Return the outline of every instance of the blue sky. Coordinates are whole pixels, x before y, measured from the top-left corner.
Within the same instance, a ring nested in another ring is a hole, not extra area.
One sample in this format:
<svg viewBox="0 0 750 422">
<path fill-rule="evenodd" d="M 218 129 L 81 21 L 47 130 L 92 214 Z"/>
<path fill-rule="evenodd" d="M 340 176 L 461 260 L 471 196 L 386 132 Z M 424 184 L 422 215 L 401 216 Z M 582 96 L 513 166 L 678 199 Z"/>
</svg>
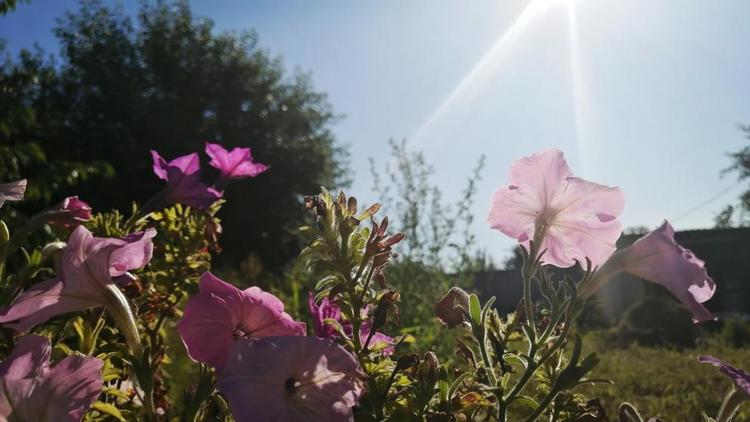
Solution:
<svg viewBox="0 0 750 422">
<path fill-rule="evenodd" d="M 384 155 L 388 138 L 405 139 L 424 151 L 436 170 L 435 179 L 449 199 L 456 199 L 479 155 L 486 154 L 487 162 L 475 207 L 477 240 L 497 258 L 506 255 L 513 242 L 488 229 L 484 223 L 492 190 L 507 182 L 507 170 L 513 159 L 551 146 L 564 150 L 575 174 L 597 182 L 622 187 L 628 200 L 622 219 L 625 226 L 644 225 L 654 227 L 667 217 L 679 229 L 710 227 L 714 214 L 743 190 L 737 185 L 705 206 L 684 214 L 736 183 L 732 176 L 721 179 L 718 173 L 730 163 L 725 155 L 746 143 L 736 124 L 750 122 L 750 1 L 673 0 L 649 1 L 615 0 L 509 0 L 460 2 L 449 0 L 380 1 L 376 2 L 191 0 L 194 14 L 214 19 L 218 30 L 256 29 L 262 46 L 282 57 L 287 66 L 311 72 L 317 89 L 327 92 L 336 111 L 346 116 L 333 129 L 339 140 L 350 145 L 355 182 L 351 191 L 359 197 L 374 201 L 367 159 Z M 57 52 L 57 43 L 51 33 L 55 18 L 77 5 L 71 0 L 33 0 L 0 20 L 0 37 L 7 39 L 11 52 L 38 42 L 47 52 Z M 137 2 L 125 2 L 127 11 L 135 11 Z"/>
</svg>

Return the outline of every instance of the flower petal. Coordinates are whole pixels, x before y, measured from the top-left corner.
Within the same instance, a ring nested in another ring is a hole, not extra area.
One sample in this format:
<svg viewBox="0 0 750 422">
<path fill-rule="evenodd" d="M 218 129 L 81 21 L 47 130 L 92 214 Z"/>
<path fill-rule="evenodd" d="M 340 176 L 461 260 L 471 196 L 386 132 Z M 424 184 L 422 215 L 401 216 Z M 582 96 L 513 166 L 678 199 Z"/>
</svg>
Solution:
<svg viewBox="0 0 750 422">
<path fill-rule="evenodd" d="M 27 180 L 25 179 L 7 183 L 0 184 L 0 206 L 1 208 L 6 201 L 19 201 L 23 199 L 27 185 Z"/>
<path fill-rule="evenodd" d="M 26 332 L 33 327 L 46 321 L 55 316 L 65 313 L 83 310 L 100 305 L 93 297 L 77 296 L 66 291 L 64 283 L 56 278 L 41 283 L 37 283 L 17 297 L 12 304 L 0 312 L 0 323 L 6 326 L 22 332 Z"/>
<path fill-rule="evenodd" d="M 490 211 L 487 221 L 491 228 L 498 230 L 528 247 L 529 240 L 534 238 L 536 220 L 542 214 L 543 204 L 536 196 L 516 186 L 499 187 L 493 195 L 490 206 Z"/>
<path fill-rule="evenodd" d="M 707 363 L 719 368 L 720 373 L 721 372 L 731 379 L 741 391 L 750 396 L 750 374 L 721 360 L 709 355 L 703 355 L 698 358 L 698 361 L 702 363 Z"/>
<path fill-rule="evenodd" d="M 284 336 L 251 340 L 243 339 L 237 340 L 230 351 L 225 368 L 218 380 L 217 387 L 228 399 L 233 416 L 238 420 L 255 420 L 259 411 L 265 416 L 261 420 L 313 420 L 352 421 L 352 407 L 356 405 L 363 391 L 356 358 L 340 346 L 331 341 L 314 337 Z M 287 388 L 290 382 L 296 387 L 292 392 Z"/>
<path fill-rule="evenodd" d="M 215 367 L 220 370 L 223 366 L 229 349 L 236 337 L 253 338 L 284 335 L 289 336 L 306 335 L 305 323 L 295 321 L 292 317 L 283 311 L 283 303 L 276 297 L 255 287 L 242 291 L 232 285 L 221 280 L 209 272 L 205 272 L 201 277 L 199 294 L 191 298 L 186 305 L 183 318 L 176 326 L 191 358 Z"/>
<path fill-rule="evenodd" d="M 193 360 L 205 363 L 216 368 L 218 372 L 223 367 L 228 351 L 234 340 L 233 333 L 235 324 L 229 307 L 223 305 L 214 297 L 199 294 L 190 299 L 185 308 L 183 317 L 177 324 L 177 330 L 186 348 L 188 354 Z"/>
<path fill-rule="evenodd" d="M 95 357 L 79 355 L 71 355 L 58 362 L 49 372 L 43 384 L 36 390 L 29 403 L 36 409 L 41 409 L 40 418 L 35 420 L 52 422 L 61 420 L 73 422 L 80 421 L 84 413 L 97 399 L 101 393 L 103 381 L 101 373 L 103 362 Z"/>
<path fill-rule="evenodd" d="M 548 149 L 517 160 L 513 163 L 510 171 L 509 178 L 511 185 L 521 187 L 538 201 L 538 204 L 543 205 L 550 201 L 552 197 L 566 178 L 573 175 L 567 163 L 561 150 L 553 149 Z"/>
<path fill-rule="evenodd" d="M 587 257 L 595 267 L 603 264 L 616 249 L 615 244 L 621 233 L 621 223 L 615 218 L 623 212 L 625 199 L 620 189 L 597 184 L 575 177 L 568 177 L 565 182 L 562 189 L 555 194 L 550 206 L 557 213 L 551 221 L 550 234 L 542 248 L 548 251 L 543 261 L 561 267 L 569 267 L 578 262 L 584 263 Z"/>
<path fill-rule="evenodd" d="M 153 244 L 152 240 L 156 235 L 156 229 L 150 228 L 142 232 L 132 234 L 123 239 L 123 244 L 113 250 L 109 258 L 110 274 L 111 277 L 117 277 L 123 275 L 126 271 L 138 269 L 142 268 L 151 261 L 153 253 Z"/>
<path fill-rule="evenodd" d="M 25 378 L 35 378 L 46 371 L 49 366 L 49 361 L 51 353 L 51 348 L 49 340 L 45 337 L 37 335 L 24 335 L 19 340 L 11 352 L 0 364 L 0 378 L 7 381 L 19 380 Z"/>
<path fill-rule="evenodd" d="M 716 319 L 702 304 L 713 296 L 716 288 L 715 283 L 708 275 L 703 261 L 699 259 L 690 251 L 677 244 L 674 238 L 674 231 L 671 225 L 666 220 L 660 227 L 644 236 L 628 247 L 616 253 L 606 265 L 613 268 L 630 273 L 638 277 L 663 285 L 692 312 L 694 321 L 699 322 Z M 609 267 L 602 270 L 612 271 Z"/>
<path fill-rule="evenodd" d="M 153 171 L 157 177 L 163 180 L 167 180 L 167 169 L 168 165 L 166 161 L 158 152 L 154 150 L 150 150 L 151 155 L 152 157 L 153 163 L 152 167 Z"/>
</svg>

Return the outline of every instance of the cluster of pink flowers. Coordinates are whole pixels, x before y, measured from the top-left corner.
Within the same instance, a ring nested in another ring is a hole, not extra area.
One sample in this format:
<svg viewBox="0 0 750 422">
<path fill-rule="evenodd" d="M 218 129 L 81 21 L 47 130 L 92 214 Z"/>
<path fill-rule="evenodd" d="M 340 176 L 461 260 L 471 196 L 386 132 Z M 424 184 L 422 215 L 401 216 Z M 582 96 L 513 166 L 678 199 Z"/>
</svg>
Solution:
<svg viewBox="0 0 750 422">
<path fill-rule="evenodd" d="M 216 368 L 219 391 L 227 396 L 232 413 L 237 420 L 319 420 L 344 421 L 353 419 L 352 409 L 363 392 L 357 359 L 341 346 L 329 339 L 306 336 L 306 324 L 296 321 L 284 311 L 284 305 L 277 297 L 256 287 L 241 290 L 207 272 L 201 277 L 198 294 L 189 300 L 177 329 L 191 358 Z M 316 327 L 321 322 L 316 319 Z"/>
<path fill-rule="evenodd" d="M 364 393 L 363 376 L 357 357 L 335 341 L 355 336 L 353 324 L 344 318 L 338 302 L 326 296 L 318 303 L 312 294 L 307 298 L 315 335 L 308 335 L 306 325 L 287 313 L 281 300 L 256 286 L 241 290 L 206 271 L 201 277 L 197 294 L 190 298 L 176 328 L 190 357 L 215 369 L 218 390 L 225 395 L 236 420 L 308 420 L 353 421 L 353 410 Z M 517 240 L 535 262 L 562 267 L 580 264 L 593 273 L 583 294 L 589 295 L 610 278 L 623 271 L 664 286 L 692 312 L 695 323 L 715 319 L 703 304 L 713 296 L 716 286 L 699 258 L 675 242 L 673 227 L 667 222 L 619 252 L 614 244 L 622 233 L 619 218 L 626 202 L 619 188 L 600 185 L 574 176 L 560 150 L 546 150 L 515 161 L 510 171 L 510 185 L 498 189 L 493 196 L 487 220 L 490 226 Z M 103 308 L 112 315 L 134 352 L 140 350 L 140 340 L 130 305 L 119 287 L 130 278 L 129 272 L 145 267 L 152 259 L 156 231 L 151 228 L 120 238 L 97 238 L 82 224 L 93 218 L 90 205 L 74 196 L 41 214 L 44 222 L 73 230 L 57 262 L 56 277 L 28 287 L 0 312 L 0 323 L 24 333 L 58 315 L 94 308 Z M 102 392 L 101 360 L 74 354 L 50 366 L 51 345 L 46 338 L 28 334 L 19 338 L 15 347 L 0 367 L 0 420 L 78 421 Z M 254 162 L 249 148 L 227 149 L 207 142 L 205 151 L 220 174 L 213 187 L 200 181 L 200 158 L 196 152 L 167 161 L 152 150 L 154 174 L 167 183 L 151 203 L 153 209 L 177 203 L 204 210 L 220 197 L 229 180 L 258 176 L 269 166 Z M 360 313 L 359 343 L 388 357 L 394 352 L 394 339 L 374 327 L 369 307 L 352 311 Z M 698 360 L 715 366 L 734 381 L 739 389 L 750 395 L 750 374 L 708 355 Z M 0 184 L 0 204 L 23 199 L 26 180 Z M 469 301 L 455 292 L 446 305 L 458 318 L 446 313 L 447 324 L 462 319 L 462 311 L 456 311 L 456 303 Z M 372 236 L 384 236 L 385 222 Z"/>
<path fill-rule="evenodd" d="M 154 199 L 148 208 L 159 209 L 178 203 L 198 209 L 205 209 L 223 196 L 223 191 L 230 180 L 254 177 L 268 170 L 269 166 L 264 164 L 254 162 L 250 148 L 238 147 L 228 151 L 220 145 L 212 143 L 206 143 L 205 152 L 211 160 L 209 165 L 219 170 L 220 174 L 214 185 L 209 186 L 201 181 L 200 172 L 200 158 L 197 152 L 178 157 L 168 162 L 157 152 L 152 149 L 153 170 L 157 177 L 167 182 L 166 186 Z"/>
<path fill-rule="evenodd" d="M 33 285 L 16 297 L 10 305 L 0 310 L 0 323 L 23 333 L 56 316 L 101 306 L 109 312 L 126 338 L 133 353 L 141 353 L 140 339 L 130 306 L 120 287 L 133 278 L 128 272 L 145 267 L 152 258 L 155 230 L 151 228 L 120 238 L 97 238 L 82 224 L 92 219 L 92 208 L 76 196 L 71 196 L 31 220 L 34 225 L 48 224 L 72 230 L 67 243 L 55 248 L 62 249 L 61 259 L 56 259 L 56 277 Z M 26 335 L 20 338 L 10 354 L 0 365 L 0 420 L 78 421 L 102 392 L 101 360 L 72 354 L 53 367 L 49 366 L 50 342 L 45 337 Z M 218 169 L 220 174 L 214 187 L 209 187 L 200 181 L 199 156 L 194 153 L 167 162 L 156 152 L 152 151 L 154 174 L 167 182 L 165 188 L 151 202 L 153 207 L 165 207 L 177 202 L 203 210 L 222 196 L 221 191 L 230 180 L 256 176 L 269 168 L 265 165 L 253 162 L 249 148 L 238 148 L 228 151 L 219 145 L 206 143 L 206 152 L 211 159 L 210 165 Z M 304 324 L 292 321 L 276 298 L 255 288 L 240 296 L 239 302 L 222 309 L 232 309 L 239 312 L 229 315 L 232 327 L 228 333 L 228 342 L 216 344 L 230 347 L 233 338 L 262 337 L 273 335 L 305 335 Z M 0 207 L 7 201 L 19 201 L 23 199 L 27 184 L 25 179 L 0 185 Z M 220 281 L 207 273 L 200 287 L 208 292 Z M 218 367 L 238 356 L 225 350 L 222 358 L 208 359 Z M 289 324 L 289 330 L 265 326 L 273 323 L 278 316 Z M 186 315 L 200 315 L 201 305 L 193 303 Z M 306 372 L 298 377 L 303 383 L 312 372 Z M 200 358 L 200 346 L 189 349 Z M 335 361 L 336 351 L 324 354 Z M 189 325 L 190 317 L 186 317 L 185 327 Z"/>
</svg>

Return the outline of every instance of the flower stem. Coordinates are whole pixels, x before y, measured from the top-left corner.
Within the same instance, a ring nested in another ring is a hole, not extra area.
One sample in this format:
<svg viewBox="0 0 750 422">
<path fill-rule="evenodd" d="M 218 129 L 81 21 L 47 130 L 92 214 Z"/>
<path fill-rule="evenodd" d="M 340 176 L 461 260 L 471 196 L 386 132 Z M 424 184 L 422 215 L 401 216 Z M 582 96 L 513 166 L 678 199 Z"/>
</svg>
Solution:
<svg viewBox="0 0 750 422">
<path fill-rule="evenodd" d="M 727 394 L 724 399 L 720 408 L 719 413 L 716 419 L 716 422 L 727 422 L 731 421 L 737 411 L 740 404 L 745 400 L 747 400 L 747 395 L 733 387 Z"/>
</svg>

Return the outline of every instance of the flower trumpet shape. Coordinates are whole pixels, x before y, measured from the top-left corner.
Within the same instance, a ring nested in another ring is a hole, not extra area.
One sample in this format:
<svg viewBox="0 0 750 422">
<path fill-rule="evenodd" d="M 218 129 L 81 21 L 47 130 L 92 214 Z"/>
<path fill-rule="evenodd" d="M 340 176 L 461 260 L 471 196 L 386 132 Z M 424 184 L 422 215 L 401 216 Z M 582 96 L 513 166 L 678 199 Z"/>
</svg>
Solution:
<svg viewBox="0 0 750 422">
<path fill-rule="evenodd" d="M 532 239 L 537 251 L 545 252 L 540 261 L 560 267 L 569 267 L 588 258 L 594 267 L 601 264 L 615 251 L 615 243 L 621 232 L 621 224 L 617 219 L 624 207 L 624 196 L 619 188 L 600 185 L 574 176 L 568 167 L 562 151 L 550 149 L 516 160 L 510 170 L 510 185 L 497 189 L 493 195 L 487 221 L 492 228 L 518 240 L 528 252 Z"/>
<path fill-rule="evenodd" d="M 92 209 L 89 204 L 81 200 L 76 196 L 66 197 L 57 207 L 47 211 L 47 221 L 52 224 L 69 228 L 77 226 L 91 219 L 92 215 Z"/>
<path fill-rule="evenodd" d="M 97 358 L 81 355 L 69 355 L 52 367 L 49 362 L 51 350 L 50 342 L 47 338 L 35 335 L 27 335 L 22 337 L 6 359 L 0 365 L 0 421 L 33 421 L 37 422 L 80 421 L 84 413 L 100 395 L 103 382 L 101 372 L 103 362 Z"/>
<path fill-rule="evenodd" d="M 27 185 L 26 179 L 16 181 L 7 183 L 0 184 L 0 207 L 2 207 L 6 201 L 19 201 L 23 199 Z"/>
<path fill-rule="evenodd" d="M 363 392 L 362 382 L 356 358 L 342 347 L 330 340 L 313 337 L 286 336 L 282 337 L 268 337 L 256 340 L 242 339 L 236 341 L 229 352 L 224 371 L 218 378 L 217 387 L 227 398 L 233 416 L 238 422 L 253 421 L 333 421 L 353 421 L 352 408 L 357 404 Z"/>
<path fill-rule="evenodd" d="M 161 209 L 176 203 L 180 203 L 198 209 L 203 209 L 207 208 L 222 196 L 219 192 L 200 181 L 200 162 L 198 154 L 194 153 L 178 157 L 168 162 L 152 149 L 153 170 L 157 177 L 167 182 L 166 187 L 151 200 L 146 208 L 153 209 Z"/>
<path fill-rule="evenodd" d="M 666 220 L 660 227 L 645 235 L 630 246 L 615 253 L 597 272 L 591 285 L 594 289 L 616 274 L 624 271 L 643 279 L 663 285 L 682 303 L 693 313 L 693 322 L 701 322 L 714 319 L 714 317 L 702 304 L 712 297 L 716 289 L 715 282 L 708 275 L 703 261 L 698 258 L 689 250 L 677 244 L 674 238 L 674 229 Z"/>
<path fill-rule="evenodd" d="M 181 337 L 191 359 L 213 366 L 220 372 L 227 357 L 227 353 L 237 338 L 256 338 L 272 336 L 304 336 L 306 332 L 305 324 L 296 321 L 284 311 L 284 305 L 279 299 L 257 287 L 252 287 L 242 290 L 221 280 L 209 272 L 202 274 L 199 286 L 199 293 L 191 298 L 186 305 L 183 318 L 177 325 L 177 330 Z"/>
<path fill-rule="evenodd" d="M 206 143 L 205 148 L 206 154 L 211 158 L 210 165 L 220 171 L 220 175 L 216 183 L 218 189 L 224 189 L 230 180 L 254 177 L 268 170 L 269 166 L 265 164 L 254 162 L 251 153 L 251 149 L 238 147 L 228 151 L 219 144 L 210 143 Z"/>
<path fill-rule="evenodd" d="M 57 315 L 102 306 L 111 314 L 128 341 L 129 345 L 134 353 L 140 353 L 140 342 L 132 313 L 126 298 L 112 279 L 125 275 L 127 271 L 142 268 L 151 260 L 153 248 L 152 239 L 156 233 L 154 229 L 132 234 L 124 238 L 95 238 L 84 226 L 80 226 L 73 231 L 63 252 L 61 267 L 58 271 L 57 278 L 36 284 L 17 297 L 10 306 L 0 311 L 0 323 L 20 331 L 25 331 Z"/>
</svg>

